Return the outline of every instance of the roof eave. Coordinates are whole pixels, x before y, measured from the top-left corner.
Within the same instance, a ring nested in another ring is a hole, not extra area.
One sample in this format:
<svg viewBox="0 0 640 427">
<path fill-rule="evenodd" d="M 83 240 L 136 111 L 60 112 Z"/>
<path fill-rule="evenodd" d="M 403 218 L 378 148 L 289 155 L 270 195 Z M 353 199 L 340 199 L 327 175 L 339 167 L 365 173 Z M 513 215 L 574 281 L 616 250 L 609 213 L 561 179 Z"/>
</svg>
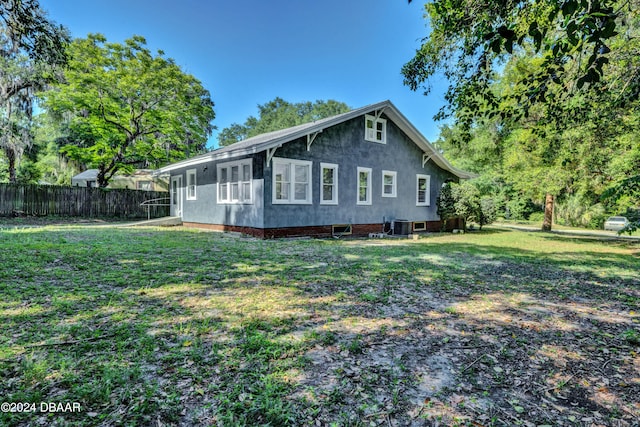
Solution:
<svg viewBox="0 0 640 427">
<path fill-rule="evenodd" d="M 407 119 L 390 101 L 386 100 L 378 103 L 359 108 L 326 120 L 319 120 L 317 125 L 312 125 L 291 133 L 286 134 L 252 146 L 218 152 L 218 150 L 194 158 L 181 161 L 164 167 L 157 170 L 156 174 L 160 174 L 185 167 L 194 166 L 211 161 L 229 159 L 254 154 L 278 147 L 302 137 L 315 133 L 373 111 L 384 109 L 384 113 L 396 123 L 422 151 L 430 155 L 433 161 L 441 168 L 449 171 L 461 179 L 469 179 L 475 177 L 475 175 L 453 167 Z"/>
<path fill-rule="evenodd" d="M 470 173 L 459 169 L 450 164 L 448 160 L 439 152 L 432 145 L 420 132 L 391 102 L 387 101 L 392 108 L 389 112 L 385 112 L 387 116 L 391 117 L 396 124 L 414 141 L 423 152 L 430 155 L 432 160 L 440 167 L 452 173 L 461 179 L 470 179 L 475 177 L 476 175 Z"/>
</svg>

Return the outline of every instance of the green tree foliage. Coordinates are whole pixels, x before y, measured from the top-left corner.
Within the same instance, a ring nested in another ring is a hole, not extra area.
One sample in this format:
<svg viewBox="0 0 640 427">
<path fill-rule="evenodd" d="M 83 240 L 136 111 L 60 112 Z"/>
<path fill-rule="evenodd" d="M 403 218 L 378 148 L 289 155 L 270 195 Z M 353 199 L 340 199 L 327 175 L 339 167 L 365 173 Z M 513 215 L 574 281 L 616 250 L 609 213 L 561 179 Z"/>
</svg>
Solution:
<svg viewBox="0 0 640 427">
<path fill-rule="evenodd" d="M 636 175 L 620 181 L 611 186 L 603 193 L 602 198 L 605 201 L 617 202 L 621 200 L 629 199 L 631 200 L 640 201 L 640 175 Z M 640 229 L 640 202 L 635 205 L 636 209 L 628 209 L 627 212 L 631 211 L 632 215 L 627 215 L 631 217 L 631 224 L 622 231 L 630 233 Z"/>
<path fill-rule="evenodd" d="M 464 181 L 461 183 L 452 185 L 452 194 L 455 201 L 454 205 L 455 207 L 456 215 L 460 217 L 464 220 L 464 224 L 465 230 L 471 221 L 478 221 L 478 219 L 481 215 L 480 196 L 479 190 L 470 181 Z"/>
<path fill-rule="evenodd" d="M 464 181 L 460 183 L 448 182 L 444 184 L 436 200 L 437 212 L 443 224 L 443 231 L 447 220 L 458 217 L 464 219 L 465 230 L 470 222 L 474 222 L 478 224 L 481 230 L 483 226 L 492 223 L 497 217 L 496 202 L 493 196 L 482 193 L 482 182 L 476 181 Z"/>
<path fill-rule="evenodd" d="M 638 109 L 620 110 L 609 119 L 605 104 L 588 113 L 592 119 L 585 119 L 586 115 L 571 128 L 562 128 L 550 123 L 544 125 L 545 133 L 537 132 L 538 118 L 545 109 L 538 107 L 536 113 L 526 120 L 508 122 L 497 116 L 479 119 L 469 131 L 460 123 L 449 125 L 443 128 L 437 144 L 452 160 L 455 165 L 482 174 L 483 178 L 493 181 L 508 202 L 505 210 L 499 206 L 500 211 L 507 217 L 518 219 L 526 218 L 531 211 L 529 200 L 541 205 L 547 193 L 555 194 L 561 206 L 556 210 L 556 216 L 561 223 L 601 227 L 606 213 L 613 214 L 624 212 L 628 207 L 640 205 L 640 197 L 629 192 L 623 197 L 607 200 L 601 205 L 600 195 L 611 185 L 630 182 L 626 178 L 636 175 L 640 169 L 640 146 L 637 142 L 639 136 L 636 124 L 640 118 Z M 531 63 L 530 58 L 515 58 L 506 68 L 494 85 L 497 90 L 510 85 L 522 62 Z"/>
<path fill-rule="evenodd" d="M 489 112 L 504 116 L 527 117 L 536 104 L 543 104 L 552 111 L 566 110 L 566 103 L 581 94 L 588 93 L 597 96 L 609 67 L 616 36 L 634 27 L 628 18 L 637 12 L 638 0 L 601 0 L 597 1 L 567 0 L 561 2 L 556 0 L 499 1 L 485 0 L 435 0 L 424 5 L 431 32 L 412 60 L 403 67 L 405 83 L 415 90 L 422 87 L 428 93 L 432 81 L 442 72 L 451 83 L 446 94 L 447 107 L 440 112 L 441 117 L 453 112 L 459 119 L 468 119 L 469 124 L 478 112 Z M 497 73 L 508 59 L 525 51 L 540 59 L 538 66 L 529 73 L 521 75 L 518 87 L 507 96 L 514 103 L 508 109 L 502 104 L 505 94 L 496 94 L 491 87 Z M 633 73 L 626 76 L 621 83 L 635 93 L 640 87 L 640 75 Z M 624 48 L 627 61 L 636 61 L 628 55 L 636 50 Z"/>
<path fill-rule="evenodd" d="M 442 187 L 440 192 L 436 200 L 437 213 L 442 223 L 442 231 L 444 231 L 448 220 L 456 217 L 456 210 L 455 203 L 456 201 L 453 195 L 452 188 L 453 183 L 449 182 L 445 182 Z"/>
<path fill-rule="evenodd" d="M 31 128 L 34 94 L 59 77 L 58 70 L 66 61 L 65 47 L 69 39 L 65 29 L 49 21 L 36 0 L 8 0 L 0 2 L 0 148 L 6 159 L 8 176 L 8 181 L 14 182 L 18 180 L 16 170 L 23 153 L 31 147 L 33 138 Z M 37 176 L 33 172 L 26 175 L 32 180 Z"/>
<path fill-rule="evenodd" d="M 553 194 L 563 203 L 570 198 L 587 204 L 582 220 L 592 224 L 600 217 L 599 196 L 610 186 L 638 173 L 640 160 L 637 130 L 640 87 L 640 36 L 639 1 L 528 0 L 523 2 L 450 0 L 436 0 L 425 5 L 431 32 L 413 58 L 403 69 L 406 83 L 413 89 L 423 88 L 428 93 L 432 81 L 444 74 L 450 81 L 445 105 L 437 117 L 451 117 L 453 124 L 443 130 L 439 146 L 461 166 L 498 179 L 511 189 L 509 197 L 530 199 L 541 204 L 547 194 Z M 609 211 L 640 204 L 640 200 L 626 197 L 604 207 Z"/>
<path fill-rule="evenodd" d="M 103 35 L 91 34 L 85 39 L 75 39 L 69 48 L 69 65 L 65 73 L 65 81 L 43 95 L 45 109 L 60 120 L 65 120 L 65 139 L 62 150 L 69 158 L 98 169 L 98 186 L 105 187 L 113 175 L 119 171 L 128 171 L 136 167 L 154 167 L 202 152 L 213 129 L 211 123 L 215 116 L 210 94 L 195 77 L 187 74 L 161 51 L 154 55 L 147 49 L 145 39 L 139 36 L 132 37 L 123 44 L 108 43 Z"/>
<path fill-rule="evenodd" d="M 476 219 L 476 220 L 479 225 L 481 231 L 483 225 L 492 224 L 497 218 L 496 202 L 493 197 L 484 195 L 480 197 L 480 201 L 478 213 Z"/>
<path fill-rule="evenodd" d="M 226 146 L 260 134 L 283 129 L 310 122 L 350 111 L 350 107 L 343 103 L 334 100 L 309 102 L 291 103 L 278 97 L 273 100 L 258 106 L 259 117 L 250 116 L 243 125 L 234 123 L 220 132 L 218 136 L 219 147 Z"/>
<path fill-rule="evenodd" d="M 2 37 L 11 42 L 11 46 L 3 46 L 2 51 L 2 57 L 12 53 L 16 50 L 19 50 L 35 61 L 52 65 L 64 65 L 67 61 L 65 48 L 69 41 L 69 37 L 65 28 L 47 19 L 46 14 L 41 8 L 38 0 L 3 0 L 0 4 L 0 21 L 2 25 Z"/>
<path fill-rule="evenodd" d="M 59 142 L 67 140 L 62 133 L 62 128 L 56 120 L 49 114 L 43 113 L 34 116 L 32 130 L 34 138 L 32 148 L 29 152 L 33 162 L 37 168 L 37 172 L 39 176 L 38 182 L 53 185 L 69 185 L 71 182 L 71 178 L 82 170 L 82 166 L 73 160 L 61 154 L 60 149 Z M 20 177 L 20 170 L 18 174 Z"/>
</svg>

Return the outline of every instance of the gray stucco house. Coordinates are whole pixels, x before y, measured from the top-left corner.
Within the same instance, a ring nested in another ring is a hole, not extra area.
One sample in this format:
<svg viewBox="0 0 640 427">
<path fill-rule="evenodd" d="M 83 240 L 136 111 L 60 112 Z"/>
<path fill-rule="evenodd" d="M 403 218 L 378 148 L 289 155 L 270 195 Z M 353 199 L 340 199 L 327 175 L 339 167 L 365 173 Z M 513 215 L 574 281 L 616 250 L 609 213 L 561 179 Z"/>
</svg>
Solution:
<svg viewBox="0 0 640 427">
<path fill-rule="evenodd" d="M 469 178 L 470 174 L 455 168 L 446 161 L 389 100 L 328 118 L 282 130 L 264 134 L 161 168 L 156 172 L 170 175 L 171 214 L 182 218 L 184 225 L 228 231 L 236 231 L 264 238 L 292 236 L 329 236 L 337 234 L 364 235 L 392 230 L 399 235 L 417 231 L 439 230 L 441 225 L 436 210 L 436 199 L 444 181 Z"/>
</svg>

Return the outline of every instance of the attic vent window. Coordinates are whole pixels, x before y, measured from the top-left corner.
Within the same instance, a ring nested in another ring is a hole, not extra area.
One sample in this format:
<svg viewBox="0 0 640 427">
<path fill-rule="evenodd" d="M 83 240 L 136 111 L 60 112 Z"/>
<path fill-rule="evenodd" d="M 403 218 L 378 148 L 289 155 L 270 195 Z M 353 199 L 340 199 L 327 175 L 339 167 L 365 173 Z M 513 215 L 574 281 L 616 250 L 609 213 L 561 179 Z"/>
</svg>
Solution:
<svg viewBox="0 0 640 427">
<path fill-rule="evenodd" d="M 386 144 L 386 120 L 381 118 L 377 118 L 371 115 L 365 115 L 365 140 L 379 143 Z"/>
</svg>

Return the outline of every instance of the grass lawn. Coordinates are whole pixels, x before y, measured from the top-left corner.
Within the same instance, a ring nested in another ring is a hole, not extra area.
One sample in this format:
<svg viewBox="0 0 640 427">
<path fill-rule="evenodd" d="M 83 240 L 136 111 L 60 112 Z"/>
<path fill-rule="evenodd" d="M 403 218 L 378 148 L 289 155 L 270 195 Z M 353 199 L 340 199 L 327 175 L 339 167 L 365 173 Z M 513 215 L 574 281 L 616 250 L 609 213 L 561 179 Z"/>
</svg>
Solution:
<svg viewBox="0 0 640 427">
<path fill-rule="evenodd" d="M 592 229 L 581 227 L 576 227 L 560 225 L 554 223 L 552 227 L 553 231 L 575 232 L 580 233 L 590 233 L 596 235 L 601 235 L 604 237 L 609 236 L 626 237 L 631 236 L 640 237 L 640 230 L 637 230 L 631 233 L 627 233 L 627 232 L 619 234 L 615 231 L 599 229 Z M 512 225 L 530 227 L 537 230 L 541 230 L 542 226 L 542 222 L 536 221 L 529 221 L 525 220 L 511 221 L 503 220 L 495 223 L 495 224 L 508 226 Z"/>
<path fill-rule="evenodd" d="M 388 426 L 411 425 L 638 426 L 640 409 L 640 244 L 487 228 L 485 232 L 462 235 L 434 235 L 418 240 L 286 240 L 264 241 L 185 229 L 79 227 L 0 228 L 0 402 L 9 403 L 0 414 L 0 425 L 151 425 L 156 426 L 247 425 Z"/>
</svg>

